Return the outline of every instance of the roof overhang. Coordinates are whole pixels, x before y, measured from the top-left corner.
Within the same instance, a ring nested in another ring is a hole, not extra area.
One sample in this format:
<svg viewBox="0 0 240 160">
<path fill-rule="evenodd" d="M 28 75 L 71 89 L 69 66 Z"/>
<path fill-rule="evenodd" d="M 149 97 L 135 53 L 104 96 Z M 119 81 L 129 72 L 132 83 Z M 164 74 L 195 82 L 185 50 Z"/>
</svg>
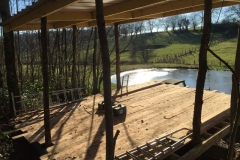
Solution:
<svg viewBox="0 0 240 160">
<path fill-rule="evenodd" d="M 85 27 L 96 26 L 95 0 L 39 0 L 17 14 L 12 17 L 7 21 L 2 24 L 6 33 L 13 30 L 35 30 L 40 29 L 40 19 L 43 17 L 47 17 L 48 22 L 47 27 L 48 29 L 61 28 L 69 28 L 75 25 L 78 27 Z M 203 10 L 204 8 L 204 0 L 103 0 L 104 6 L 104 13 L 106 25 L 112 26 L 116 23 L 122 24 L 140 21 L 175 15 Z M 240 0 L 213 0 L 213 8 L 217 8 L 223 6 L 228 6 L 240 4 Z"/>
</svg>

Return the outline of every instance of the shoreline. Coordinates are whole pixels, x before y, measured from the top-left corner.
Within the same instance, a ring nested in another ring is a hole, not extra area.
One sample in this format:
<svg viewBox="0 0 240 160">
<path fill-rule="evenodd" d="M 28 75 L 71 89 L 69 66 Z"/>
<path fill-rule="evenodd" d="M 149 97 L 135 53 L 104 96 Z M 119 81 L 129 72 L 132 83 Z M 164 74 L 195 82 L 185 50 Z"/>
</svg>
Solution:
<svg viewBox="0 0 240 160">
<path fill-rule="evenodd" d="M 130 65 L 120 65 L 120 68 L 121 72 L 130 71 L 130 70 L 143 69 L 148 69 L 155 68 L 159 69 L 168 68 L 173 69 L 171 68 L 180 69 L 197 69 L 199 68 L 198 65 L 185 65 L 169 64 L 156 64 L 158 65 L 154 64 L 134 64 Z M 208 70 L 224 71 L 228 71 L 230 70 L 224 67 L 218 68 L 220 67 L 215 67 L 217 68 L 208 68 Z M 111 75 L 115 74 L 115 65 L 111 65 Z"/>
</svg>

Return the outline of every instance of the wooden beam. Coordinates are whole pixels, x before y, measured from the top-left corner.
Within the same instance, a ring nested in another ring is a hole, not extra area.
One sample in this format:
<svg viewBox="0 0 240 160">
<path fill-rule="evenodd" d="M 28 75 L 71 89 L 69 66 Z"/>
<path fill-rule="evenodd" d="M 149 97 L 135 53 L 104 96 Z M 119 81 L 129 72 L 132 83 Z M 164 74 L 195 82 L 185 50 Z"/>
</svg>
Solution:
<svg viewBox="0 0 240 160">
<path fill-rule="evenodd" d="M 155 5 L 155 6 L 139 10 L 131 12 L 134 18 L 145 16 L 156 15 L 154 14 L 169 12 L 187 9 L 188 8 L 193 8 L 192 12 L 196 11 L 193 9 L 196 8 L 199 6 L 204 6 L 203 1 L 201 0 L 194 0 L 196 1 L 188 0 L 180 0 L 172 3 L 168 3 L 159 5 Z M 214 3 L 219 4 L 218 6 L 222 6 L 220 5 L 224 4 L 222 1 L 223 0 L 213 0 L 213 5 Z M 235 1 L 234 4 L 236 4 Z"/>
<path fill-rule="evenodd" d="M 184 8 L 185 9 L 181 9 L 170 11 L 165 12 L 161 13 L 157 13 L 151 12 L 154 13 L 149 16 L 148 15 L 144 16 L 135 17 L 135 19 L 131 19 L 122 21 L 119 21 L 119 24 L 123 24 L 136 22 L 140 20 L 147 20 L 157 18 L 161 18 L 171 16 L 187 13 L 199 11 L 203 10 L 204 6 L 203 5 L 199 5 L 199 6 Z M 225 6 L 229 6 L 238 4 L 240 2 L 236 2 L 224 1 L 223 5 Z M 213 4 L 213 8 L 218 8 L 222 6 L 222 2 L 218 2 Z"/>
<path fill-rule="evenodd" d="M 16 31 L 19 30 L 19 31 L 22 30 L 39 30 L 40 28 L 40 24 L 28 24 L 24 25 L 15 29 Z M 53 27 L 54 29 L 53 24 L 47 24 L 46 28 L 47 26 L 47 29 L 53 29 Z"/>
<path fill-rule="evenodd" d="M 87 12 L 79 11 L 61 11 L 52 14 L 48 16 L 48 20 L 51 21 L 80 21 L 85 20 L 87 21 L 96 20 L 95 16 L 93 16 L 93 13 L 88 11 Z M 126 13 L 122 13 L 106 17 L 105 20 L 123 19 L 128 19 L 133 18 L 132 13 L 130 12 L 124 12 Z"/>
<path fill-rule="evenodd" d="M 131 23 L 139 21 L 152 19 L 175 15 L 203 10 L 203 4 L 202 0 L 194 0 L 196 1 L 188 0 L 181 0 L 173 3 L 169 3 L 156 5 L 145 9 L 141 9 L 136 11 L 125 12 L 117 14 L 111 15 L 105 15 L 105 20 L 110 22 L 105 22 L 108 24 L 112 24 L 117 23 L 122 24 Z M 79 24 L 83 22 L 77 22 L 73 21 L 71 22 L 60 22 L 54 25 L 55 28 L 65 28 L 71 26 L 75 24 L 78 26 L 84 26 Z M 222 4 L 225 6 L 234 5 L 240 2 L 224 1 L 224 3 L 220 0 L 213 0 L 215 8 L 223 6 L 222 5 Z M 94 17 L 90 19 L 85 21 L 82 19 L 84 23 L 87 23 L 87 26 L 96 26 L 96 22 Z M 89 18 L 90 17 L 90 13 L 77 12 L 69 13 L 66 12 L 64 13 L 66 17 L 71 16 L 75 14 L 87 14 Z M 69 18 L 69 20 L 71 19 L 75 19 L 73 18 Z M 59 16 L 61 15 L 60 13 Z"/>
<path fill-rule="evenodd" d="M 115 22 L 118 22 L 120 24 L 132 23 L 134 22 L 152 19 L 159 18 L 176 15 L 186 13 L 192 12 L 199 11 L 203 10 L 204 5 L 198 5 L 200 6 L 191 7 L 170 11 L 160 10 L 164 12 L 165 13 L 157 11 L 157 13 L 153 11 L 151 15 L 146 15 L 136 16 L 135 11 L 131 12 L 127 12 L 106 17 L 106 25 L 114 25 Z M 60 12 L 54 13 L 48 16 L 52 21 L 55 20 L 64 20 L 61 22 L 57 22 L 53 24 L 48 24 L 47 27 L 48 29 L 61 28 L 65 28 L 72 27 L 70 26 L 77 24 L 75 25 L 79 28 L 84 27 L 96 26 L 96 23 L 95 18 L 91 18 L 92 13 L 88 12 L 68 11 L 70 12 Z M 35 30 L 39 29 L 39 25 L 35 24 L 29 24 L 17 28 L 14 30 Z M 224 6 L 229 6 L 237 4 L 239 2 L 225 1 L 224 2 Z M 213 4 L 214 9 L 222 6 L 222 2 L 218 2 Z M 87 17 L 84 19 L 79 20 L 80 18 L 84 18 L 85 15 Z M 70 17 L 66 21 L 67 17 Z"/>
<path fill-rule="evenodd" d="M 113 5 L 114 6 L 105 7 L 104 10 L 104 16 L 108 16 L 113 15 L 130 11 L 145 8 L 143 7 L 148 7 L 159 4 L 163 3 L 167 3 L 166 2 L 165 0 L 127 0 L 129 1 L 125 1 L 121 3 Z M 93 15 L 96 15 L 96 12 L 93 12 Z"/>
<path fill-rule="evenodd" d="M 47 0 L 49 1 L 44 0 L 47 2 L 40 4 L 36 9 L 31 9 L 34 7 L 29 7 L 28 12 L 22 15 L 21 14 L 19 18 L 15 19 L 8 23 L 4 27 L 4 31 L 7 32 L 8 32 L 17 28 L 23 26 L 23 25 L 33 21 L 42 17 L 44 17 L 52 13 L 56 12 L 61 9 L 75 2 L 79 1 L 81 0 Z"/>
<path fill-rule="evenodd" d="M 51 25 L 47 28 L 62 28 L 71 27 L 72 25 L 83 26 L 83 24 L 78 24 L 81 23 L 87 24 L 83 27 L 96 26 L 95 11 L 59 11 L 62 9 L 76 2 L 80 2 L 83 0 L 42 0 L 35 3 L 30 7 L 22 11 L 2 25 L 4 26 L 4 32 L 7 32 L 11 30 L 27 30 L 32 28 L 37 29 L 31 25 L 25 25 L 31 22 L 36 22 L 42 17 L 47 16 L 49 21 L 57 21 L 52 27 Z M 203 0 L 177 0 L 173 1 L 157 0 L 128 0 L 111 6 L 105 7 L 104 12 L 105 20 L 112 21 L 106 24 L 113 25 L 115 23 L 119 23 L 121 24 L 134 22 L 139 21 L 146 19 L 151 19 L 185 13 L 190 12 L 198 11 L 203 9 Z M 217 7 L 226 6 L 239 4 L 240 0 L 225 0 L 224 3 L 220 0 L 213 0 L 213 5 Z"/>
<path fill-rule="evenodd" d="M 87 20 L 92 20 L 96 18 L 94 17 L 93 17 L 91 12 L 75 11 L 59 11 L 61 12 L 57 12 L 52 14 L 47 17 L 49 21 L 75 21 L 80 20 L 78 21 Z"/>
<path fill-rule="evenodd" d="M 131 11 L 155 5 L 160 4 L 166 2 L 163 0 L 147 0 L 149 1 L 143 0 L 128 0 L 130 1 L 125 1 L 121 3 L 111 6 L 105 8 L 104 11 L 104 15 L 107 21 L 108 17 L 111 19 L 114 19 L 114 15 L 115 16 L 119 18 L 124 17 L 124 19 L 128 18 L 129 19 L 134 18 L 134 17 Z M 63 24 L 58 26 L 59 28 L 64 27 L 66 27 L 67 26 Z M 93 14 L 95 18 L 96 16 L 96 12 L 94 10 Z M 111 23 L 114 24 L 115 22 L 119 22 L 116 20 Z M 74 23 L 70 24 L 68 25 L 70 26 L 74 24 Z M 93 24 L 97 23 L 95 22 L 93 22 Z M 96 26 L 95 25 L 91 25 L 94 26 Z M 90 23 L 92 23 L 91 21 Z M 78 24 L 77 25 L 78 27 Z"/>
<path fill-rule="evenodd" d="M 217 141 L 221 139 L 229 133 L 230 129 L 230 125 L 228 125 L 222 129 L 215 134 L 210 137 L 202 142 L 202 143 L 198 145 L 184 155 L 180 158 L 177 160 L 185 160 L 196 159 L 198 157 L 203 153 L 217 142 Z"/>
<path fill-rule="evenodd" d="M 58 22 L 53 24 L 53 28 L 71 28 L 72 25 L 75 25 L 79 23 L 83 23 L 87 21 L 81 21 L 83 22 L 79 21 L 61 21 L 63 22 Z"/>
</svg>

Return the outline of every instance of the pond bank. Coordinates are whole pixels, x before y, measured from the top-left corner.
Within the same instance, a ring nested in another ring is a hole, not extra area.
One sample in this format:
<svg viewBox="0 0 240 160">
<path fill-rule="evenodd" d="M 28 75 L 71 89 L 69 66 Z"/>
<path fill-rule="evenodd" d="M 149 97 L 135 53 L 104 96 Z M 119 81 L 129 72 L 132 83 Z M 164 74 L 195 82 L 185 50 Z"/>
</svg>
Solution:
<svg viewBox="0 0 240 160">
<path fill-rule="evenodd" d="M 123 72 L 121 72 L 121 77 L 129 75 L 129 80 L 128 85 L 133 85 L 142 83 L 147 82 L 153 80 L 159 80 L 171 78 L 185 80 L 187 86 L 194 88 L 196 87 L 196 82 L 198 71 L 197 69 L 188 69 L 168 68 L 160 68 L 162 69 L 156 68 L 152 68 L 150 69 L 143 69 L 131 70 Z M 218 90 L 219 92 L 223 92 L 229 94 L 231 93 L 231 89 L 232 85 L 231 76 L 232 75 L 230 71 L 210 70 L 209 69 L 206 75 L 205 85 L 205 89 L 212 90 Z M 116 83 L 116 76 L 112 74 L 111 79 L 112 83 Z"/>
</svg>

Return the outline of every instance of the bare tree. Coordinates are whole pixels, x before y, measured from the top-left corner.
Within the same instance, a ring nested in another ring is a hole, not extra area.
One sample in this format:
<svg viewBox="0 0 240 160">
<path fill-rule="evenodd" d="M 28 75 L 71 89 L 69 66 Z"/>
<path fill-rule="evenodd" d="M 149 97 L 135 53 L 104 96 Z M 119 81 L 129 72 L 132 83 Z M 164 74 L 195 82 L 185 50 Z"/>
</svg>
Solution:
<svg viewBox="0 0 240 160">
<path fill-rule="evenodd" d="M 200 19 L 199 14 L 199 12 L 194 12 L 189 15 L 190 22 L 192 26 L 194 31 L 196 31 L 196 28 L 199 24 Z"/>
<path fill-rule="evenodd" d="M 183 16 L 182 20 L 181 18 L 182 24 L 183 25 L 185 30 L 188 30 L 188 26 L 190 25 L 190 22 L 187 16 Z"/>
<path fill-rule="evenodd" d="M 168 18 L 161 18 L 157 20 L 159 21 L 158 22 L 159 26 L 163 26 L 164 30 L 164 31 L 168 31 L 168 30 L 170 26 L 170 24 Z"/>
<path fill-rule="evenodd" d="M 150 31 L 151 35 L 153 32 L 154 27 L 155 29 L 156 24 L 156 20 L 149 20 L 145 21 L 146 28 L 149 28 L 146 30 Z"/>
<path fill-rule="evenodd" d="M 153 57 L 154 57 L 154 54 L 153 49 L 150 49 L 146 47 L 148 46 L 144 46 L 140 48 L 139 52 L 138 52 L 141 59 L 143 63 L 148 63 L 149 60 Z"/>
<path fill-rule="evenodd" d="M 194 107 L 193 126 L 193 141 L 192 139 L 193 145 L 198 145 L 200 142 L 201 144 L 201 135 L 200 131 L 201 125 L 201 119 L 203 100 L 203 92 L 206 75 L 207 69 L 207 54 L 208 44 L 210 39 L 211 25 L 211 14 L 212 4 L 212 0 L 204 0 L 204 23 L 203 34 L 202 36 L 200 49 L 199 56 L 199 68 L 196 86 L 196 91 Z"/>
<path fill-rule="evenodd" d="M 182 15 L 179 15 L 177 21 L 178 30 L 182 30 L 183 28 L 182 19 Z"/>
<path fill-rule="evenodd" d="M 167 18 L 168 21 L 171 27 L 173 32 L 174 32 L 177 26 L 178 16 L 177 14 L 176 16 L 172 16 Z"/>
<path fill-rule="evenodd" d="M 94 40 L 93 55 L 93 59 L 92 57 L 93 61 L 93 65 L 92 63 L 93 67 L 93 92 L 91 92 L 95 95 L 97 92 L 97 75 L 96 71 L 97 65 L 96 67 L 97 59 L 97 27 L 95 27 L 94 30 Z"/>
<path fill-rule="evenodd" d="M 203 29 L 204 17 L 204 11 L 200 11 L 198 12 L 199 14 L 200 19 L 201 31 Z"/>
<path fill-rule="evenodd" d="M 72 26 L 73 30 L 72 45 L 72 58 L 73 56 L 72 61 L 72 79 L 71 77 L 72 83 L 72 87 L 75 88 L 76 86 L 76 53 L 77 47 L 76 49 L 77 45 L 76 47 L 77 30 L 76 25 L 74 25 Z"/>
<path fill-rule="evenodd" d="M 117 89 L 121 89 L 120 74 L 120 57 L 119 42 L 119 27 L 118 23 L 115 23 L 114 25 L 115 37 L 115 41 L 116 57 L 116 75 L 117 85 Z"/>
</svg>

